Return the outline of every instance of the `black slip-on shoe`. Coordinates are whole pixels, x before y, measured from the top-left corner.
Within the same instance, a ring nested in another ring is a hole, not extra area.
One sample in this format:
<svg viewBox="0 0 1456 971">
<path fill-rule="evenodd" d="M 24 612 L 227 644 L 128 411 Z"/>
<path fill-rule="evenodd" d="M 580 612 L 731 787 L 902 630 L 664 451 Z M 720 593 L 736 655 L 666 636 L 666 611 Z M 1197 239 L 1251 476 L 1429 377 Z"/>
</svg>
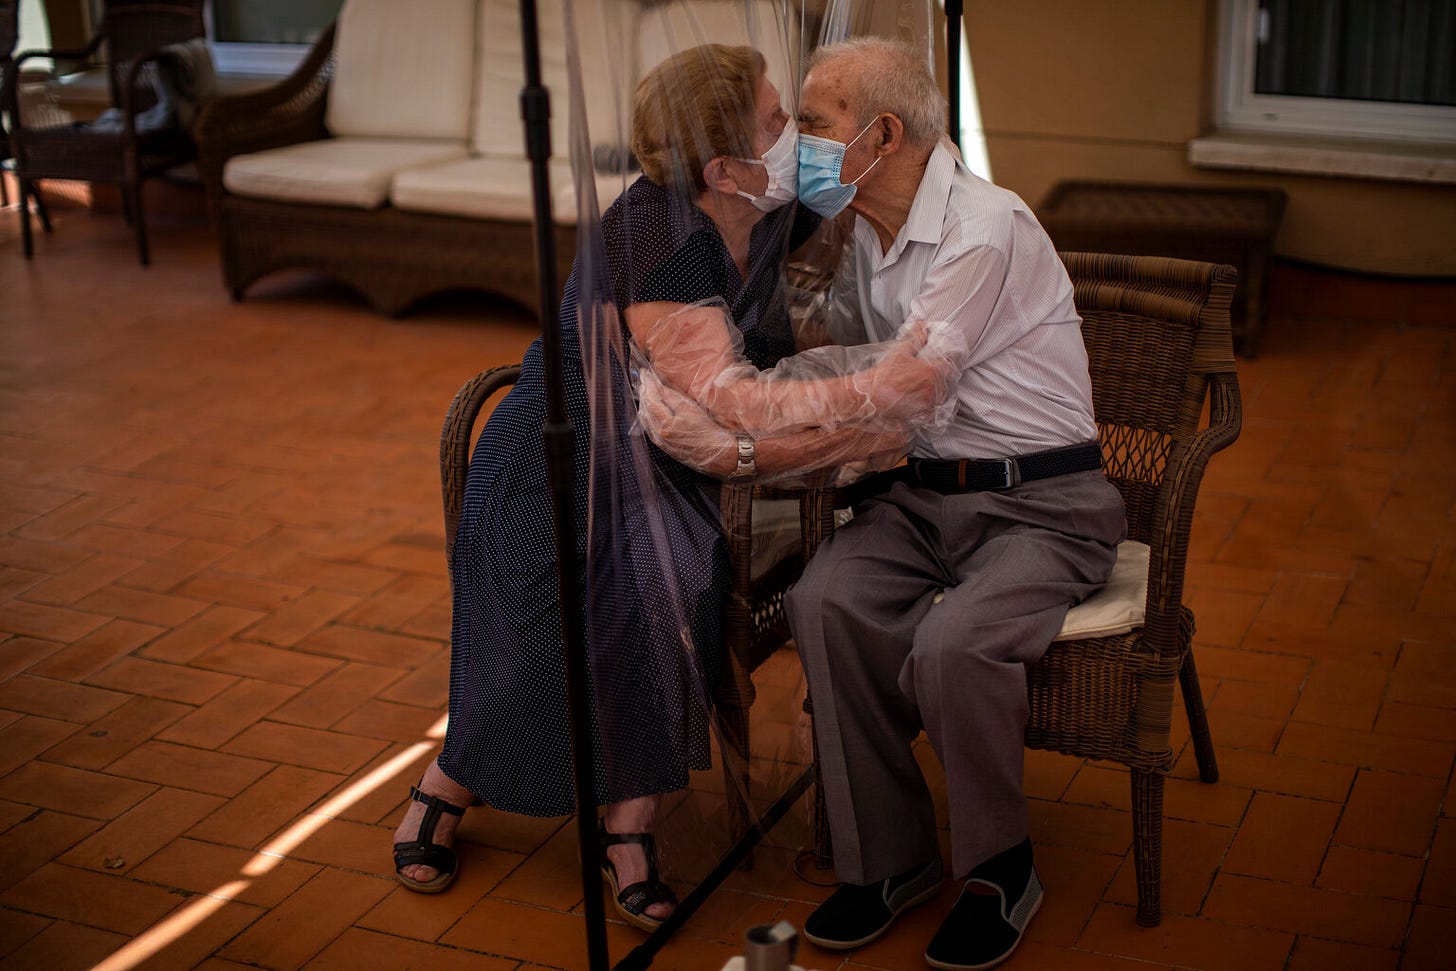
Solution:
<svg viewBox="0 0 1456 971">
<path fill-rule="evenodd" d="M 925 960 L 932 967 L 946 971 L 979 971 L 993 967 L 1006 960 L 1018 946 L 1027 925 L 1041 905 L 1042 887 L 1031 860 L 1030 840 L 973 869 L 955 904 L 926 949 Z"/>
<path fill-rule="evenodd" d="M 933 897 L 939 889 L 942 873 L 941 860 L 937 857 L 925 864 L 897 876 L 865 885 L 843 884 L 811 914 L 804 924 L 803 937 L 818 946 L 830 950 L 846 950 L 867 944 L 883 934 L 899 914 Z"/>
</svg>

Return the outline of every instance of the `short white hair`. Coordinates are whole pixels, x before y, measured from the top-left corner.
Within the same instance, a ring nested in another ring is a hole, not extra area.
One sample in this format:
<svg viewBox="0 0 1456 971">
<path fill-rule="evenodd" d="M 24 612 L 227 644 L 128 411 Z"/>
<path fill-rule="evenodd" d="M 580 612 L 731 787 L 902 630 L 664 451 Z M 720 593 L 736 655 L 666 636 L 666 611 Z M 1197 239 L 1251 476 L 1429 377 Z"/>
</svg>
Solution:
<svg viewBox="0 0 1456 971">
<path fill-rule="evenodd" d="M 852 108 L 857 114 L 857 127 L 866 127 L 881 113 L 893 113 L 901 119 L 907 140 L 911 145 L 923 146 L 935 143 L 946 130 L 947 120 L 946 100 L 920 53 L 904 41 L 865 35 L 816 48 L 809 61 L 809 71 L 844 57 L 854 58 L 854 70 L 846 73 L 846 82 L 853 101 Z"/>
</svg>

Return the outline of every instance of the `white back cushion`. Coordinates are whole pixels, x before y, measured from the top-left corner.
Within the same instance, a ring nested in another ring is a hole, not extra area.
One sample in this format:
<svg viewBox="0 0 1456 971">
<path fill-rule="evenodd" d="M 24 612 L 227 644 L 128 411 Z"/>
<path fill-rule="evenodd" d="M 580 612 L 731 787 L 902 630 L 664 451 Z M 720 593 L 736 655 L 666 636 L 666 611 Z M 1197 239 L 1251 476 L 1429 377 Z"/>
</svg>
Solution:
<svg viewBox="0 0 1456 971">
<path fill-rule="evenodd" d="M 479 35 L 479 61 L 476 74 L 476 95 L 470 141 L 473 152 L 484 155 L 524 155 L 524 130 L 520 107 L 520 96 L 525 79 L 518 0 L 480 0 Z M 567 150 L 569 99 L 563 0 L 539 0 L 537 12 L 542 81 L 550 92 L 552 156 L 564 157 Z"/>
<path fill-rule="evenodd" d="M 466 140 L 469 134 L 476 38 L 476 0 L 346 0 L 338 17 L 334 53 L 336 65 L 326 107 L 326 125 L 333 135 Z"/>
</svg>

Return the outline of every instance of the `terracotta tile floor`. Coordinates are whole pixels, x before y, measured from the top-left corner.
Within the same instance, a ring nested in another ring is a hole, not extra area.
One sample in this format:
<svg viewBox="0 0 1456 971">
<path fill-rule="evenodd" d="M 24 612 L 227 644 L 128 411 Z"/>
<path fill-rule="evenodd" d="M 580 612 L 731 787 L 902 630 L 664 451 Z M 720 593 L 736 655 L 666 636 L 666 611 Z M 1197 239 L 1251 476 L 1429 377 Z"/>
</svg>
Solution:
<svg viewBox="0 0 1456 971">
<path fill-rule="evenodd" d="M 535 332 L 528 316 L 487 299 L 434 300 L 400 322 L 376 317 L 346 292 L 299 274 L 269 280 L 240 306 L 228 302 L 203 221 L 187 208 L 153 218 L 155 266 L 143 272 L 116 215 L 61 210 L 34 263 L 19 259 L 13 210 L 0 215 L 0 845 L 0 959 L 6 968 L 582 967 L 584 954 L 573 830 L 562 822 L 476 814 L 464 827 L 462 880 L 445 895 L 425 899 L 395 887 L 386 848 L 405 790 L 429 755 L 445 698 L 447 607 L 436 474 L 438 422 L 455 388 L 479 367 L 515 361 Z M 1121 770 L 1029 753 L 1027 781 L 1048 901 L 1011 968 L 1414 969 L 1449 967 L 1456 940 L 1456 634 L 1456 362 L 1456 287 L 1376 284 L 1281 267 L 1262 357 L 1241 364 L 1247 419 L 1242 440 L 1215 461 L 1201 497 L 1189 584 L 1200 623 L 1197 649 L 1224 778 L 1214 787 L 1198 783 L 1186 745 L 1167 789 L 1165 922 L 1155 930 L 1134 925 L 1127 782 Z M 798 923 L 828 891 L 797 879 L 788 865 L 806 834 L 798 811 L 662 953 L 656 967 L 719 968 L 748 924 L 782 918 Z M 806 948 L 807 968 L 922 968 L 920 949 L 953 897 L 950 888 L 882 940 L 846 958 Z M 797 683 L 791 654 L 782 656 L 757 711 L 760 740 L 793 762 Z M 711 815 L 722 782 L 708 772 L 679 809 Z M 616 959 L 640 938 L 616 923 L 608 935 Z"/>
</svg>

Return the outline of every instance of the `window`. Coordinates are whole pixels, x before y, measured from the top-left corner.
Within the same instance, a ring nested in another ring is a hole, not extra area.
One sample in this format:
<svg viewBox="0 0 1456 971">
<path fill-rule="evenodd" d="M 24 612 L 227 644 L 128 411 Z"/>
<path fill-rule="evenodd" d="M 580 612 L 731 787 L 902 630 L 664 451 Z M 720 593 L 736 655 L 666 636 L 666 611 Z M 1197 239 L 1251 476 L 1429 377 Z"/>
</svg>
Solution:
<svg viewBox="0 0 1456 971">
<path fill-rule="evenodd" d="M 286 74 L 300 62 L 319 33 L 337 16 L 343 0 L 212 0 L 208 5 L 209 29 L 218 68 L 221 73 L 272 75 Z"/>
<path fill-rule="evenodd" d="M 1312 134 L 1362 138 L 1456 142 L 1456 0 L 1222 0 L 1222 68 L 1217 121 L 1221 129 Z"/>
</svg>

